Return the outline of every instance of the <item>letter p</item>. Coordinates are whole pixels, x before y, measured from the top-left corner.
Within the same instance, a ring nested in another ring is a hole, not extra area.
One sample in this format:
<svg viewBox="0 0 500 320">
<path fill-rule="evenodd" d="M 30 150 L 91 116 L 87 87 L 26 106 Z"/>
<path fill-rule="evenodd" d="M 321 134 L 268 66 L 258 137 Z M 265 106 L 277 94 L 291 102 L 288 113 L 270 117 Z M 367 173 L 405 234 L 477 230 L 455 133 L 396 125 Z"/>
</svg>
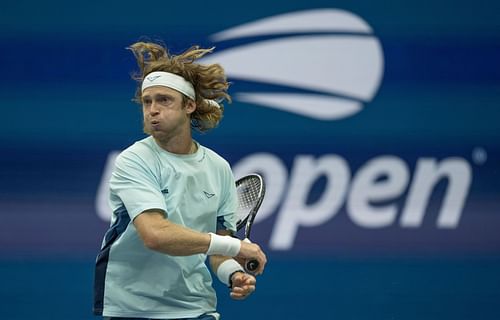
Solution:
<svg viewBox="0 0 500 320">
<path fill-rule="evenodd" d="M 326 155 L 316 160 L 311 155 L 300 155 L 295 158 L 289 185 L 289 191 L 278 214 L 276 223 L 271 236 L 270 247 L 277 250 L 289 250 L 292 246 L 298 230 L 300 226 L 304 226 L 308 227 L 320 225 L 335 215 L 343 203 L 346 195 L 350 178 L 350 171 L 348 165 L 344 159 L 338 156 L 332 155 Z M 307 199 L 310 191 L 316 181 L 320 176 L 326 176 L 326 182 L 325 188 L 317 201 L 311 204 L 307 204 Z"/>
</svg>

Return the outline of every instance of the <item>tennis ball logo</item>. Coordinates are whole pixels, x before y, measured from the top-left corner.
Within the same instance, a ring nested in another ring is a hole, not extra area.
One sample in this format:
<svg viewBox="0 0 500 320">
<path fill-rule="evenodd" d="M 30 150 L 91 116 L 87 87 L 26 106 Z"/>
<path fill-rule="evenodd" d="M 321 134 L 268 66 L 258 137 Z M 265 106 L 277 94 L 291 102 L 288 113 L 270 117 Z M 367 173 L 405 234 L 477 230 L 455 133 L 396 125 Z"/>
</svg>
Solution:
<svg viewBox="0 0 500 320">
<path fill-rule="evenodd" d="M 255 92 L 233 91 L 233 98 L 238 101 L 278 109 L 321 120 L 333 120 L 352 116 L 363 109 L 363 105 L 373 99 L 381 83 L 384 63 L 382 49 L 370 26 L 359 17 L 347 11 L 334 9 L 317 9 L 290 13 L 270 17 L 226 30 L 212 35 L 211 40 L 215 42 L 228 41 L 246 42 L 203 58 L 204 63 L 221 63 L 230 78 L 262 84 L 267 84 L 271 91 Z"/>
</svg>

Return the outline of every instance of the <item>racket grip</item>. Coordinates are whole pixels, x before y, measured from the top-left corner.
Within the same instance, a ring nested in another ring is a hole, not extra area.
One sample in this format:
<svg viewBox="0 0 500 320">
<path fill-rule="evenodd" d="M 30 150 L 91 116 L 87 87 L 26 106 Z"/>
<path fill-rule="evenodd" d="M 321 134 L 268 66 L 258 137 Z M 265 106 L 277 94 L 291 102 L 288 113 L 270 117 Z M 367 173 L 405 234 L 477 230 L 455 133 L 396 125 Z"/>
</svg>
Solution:
<svg viewBox="0 0 500 320">
<path fill-rule="evenodd" d="M 253 259 L 246 261 L 246 262 L 244 267 L 246 272 L 253 273 L 258 269 L 259 265 L 259 264 L 258 260 L 254 259 Z M 242 241 L 249 243 L 251 243 L 251 241 L 247 238 L 246 238 Z"/>
<path fill-rule="evenodd" d="M 246 271 L 251 273 L 255 272 L 258 268 L 259 266 L 259 262 L 257 260 L 253 259 L 248 261 L 245 263 L 245 269 Z"/>
</svg>

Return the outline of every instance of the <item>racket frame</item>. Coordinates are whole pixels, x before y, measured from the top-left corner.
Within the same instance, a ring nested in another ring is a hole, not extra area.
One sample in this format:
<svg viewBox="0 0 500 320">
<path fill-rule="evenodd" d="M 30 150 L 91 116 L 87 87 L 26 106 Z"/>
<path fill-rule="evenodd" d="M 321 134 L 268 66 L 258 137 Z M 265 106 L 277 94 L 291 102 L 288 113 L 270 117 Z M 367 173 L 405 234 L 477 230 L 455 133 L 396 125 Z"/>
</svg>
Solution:
<svg viewBox="0 0 500 320">
<path fill-rule="evenodd" d="M 236 188 L 242 184 L 245 180 L 257 178 L 260 182 L 261 187 L 258 194 L 257 202 L 250 211 L 250 212 L 244 219 L 237 222 L 237 231 L 241 230 L 244 225 L 245 229 L 244 234 L 246 239 L 248 239 L 250 234 L 251 229 L 256 215 L 261 205 L 265 195 L 265 186 L 263 178 L 259 174 L 253 173 L 240 178 L 236 182 Z"/>
<path fill-rule="evenodd" d="M 251 243 L 249 239 L 251 229 L 256 215 L 261 205 L 265 195 L 265 186 L 263 178 L 259 174 L 253 173 L 236 180 L 236 188 L 242 184 L 245 180 L 258 178 L 260 185 L 260 189 L 257 197 L 257 201 L 252 208 L 245 218 L 237 222 L 237 231 L 240 231 L 245 226 L 244 234 L 244 238 L 245 237 L 243 241 Z M 255 270 L 259 267 L 259 262 L 254 259 L 247 260 L 244 267 L 246 271 L 253 274 Z M 238 200 L 239 202 L 239 195 Z"/>
</svg>

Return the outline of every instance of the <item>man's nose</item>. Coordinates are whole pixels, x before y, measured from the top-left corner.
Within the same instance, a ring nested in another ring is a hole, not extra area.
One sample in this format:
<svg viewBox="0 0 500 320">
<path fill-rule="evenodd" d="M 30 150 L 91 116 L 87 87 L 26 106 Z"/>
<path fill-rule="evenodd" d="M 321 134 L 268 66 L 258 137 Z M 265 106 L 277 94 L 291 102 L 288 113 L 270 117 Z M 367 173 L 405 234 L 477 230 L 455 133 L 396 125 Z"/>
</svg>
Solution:
<svg viewBox="0 0 500 320">
<path fill-rule="evenodd" d="M 158 105 L 154 100 L 151 104 L 150 110 L 150 114 L 153 115 L 158 114 L 159 112 L 159 107 Z"/>
</svg>

